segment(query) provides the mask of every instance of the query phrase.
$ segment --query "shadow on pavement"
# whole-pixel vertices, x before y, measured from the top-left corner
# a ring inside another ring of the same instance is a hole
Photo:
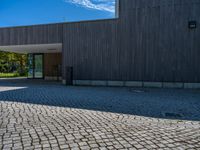
[[[67,87],[57,82],[49,82],[42,80],[14,79],[4,79],[0,81],[0,101],[6,101],[28,103],[54,106],[75,108],[109,112],[127,114],[143,116],[150,117],[172,119],[191,120],[200,121],[200,90],[167,89],[147,89],[125,88],[99,87],[81,87],[75,86]]]

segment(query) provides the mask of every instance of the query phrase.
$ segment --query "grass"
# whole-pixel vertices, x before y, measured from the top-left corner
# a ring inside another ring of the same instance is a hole
[[[21,76],[17,73],[0,73],[0,78],[10,78],[19,77]]]

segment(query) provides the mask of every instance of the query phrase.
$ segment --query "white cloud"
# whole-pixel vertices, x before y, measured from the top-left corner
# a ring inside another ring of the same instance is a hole
[[[101,11],[105,11],[113,13],[115,12],[115,0],[63,0],[68,3],[72,3],[82,7],[93,9],[99,10]]]

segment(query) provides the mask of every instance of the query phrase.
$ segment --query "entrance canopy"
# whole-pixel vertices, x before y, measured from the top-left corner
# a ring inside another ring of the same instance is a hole
[[[41,44],[25,45],[20,45],[4,46],[0,46],[0,51],[11,52],[24,54],[33,53],[57,53],[62,52],[62,44],[60,43],[57,43],[53,44]]]

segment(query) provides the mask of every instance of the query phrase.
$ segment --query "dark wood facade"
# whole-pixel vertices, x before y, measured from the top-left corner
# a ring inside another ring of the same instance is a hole
[[[57,77],[61,76],[61,71],[60,67],[62,63],[62,54],[60,53],[45,53],[44,56],[44,76],[47,77],[55,77],[59,76]]]
[[[36,44],[45,44],[58,43],[62,43],[62,24],[50,24],[48,25],[44,25],[26,26],[22,27],[4,28],[0,28],[0,46],[17,45]]]
[[[151,81],[174,82],[200,82],[200,58],[199,60],[200,52],[200,28],[198,25],[196,29],[188,29],[188,21],[194,20],[198,23],[200,23],[200,0],[194,0],[121,0],[120,2],[119,15],[119,19],[107,21],[91,22],[67,24],[64,25],[64,39],[63,64],[73,66],[75,79],[88,80],[111,80],[134,81]]]
[[[63,43],[62,63],[63,69],[63,76],[65,79],[65,66],[72,66],[74,70],[74,80],[104,80],[127,81],[150,81],[173,82],[200,82],[200,22],[200,0],[120,0],[119,5],[119,18],[107,20],[92,21],[47,25],[11,28],[4,28],[0,29],[0,45],[40,44],[53,43]],[[197,28],[193,29],[188,28],[188,21],[197,21]]]

